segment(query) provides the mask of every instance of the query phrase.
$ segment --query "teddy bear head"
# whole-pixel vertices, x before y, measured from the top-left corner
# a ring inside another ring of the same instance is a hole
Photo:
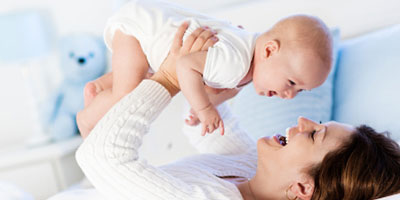
[[[106,53],[106,48],[103,41],[98,37],[87,34],[76,34],[64,37],[61,43],[60,54],[61,52],[61,69],[65,80],[70,82],[81,83],[85,83],[94,79],[98,77],[104,73],[106,69],[107,64]]]

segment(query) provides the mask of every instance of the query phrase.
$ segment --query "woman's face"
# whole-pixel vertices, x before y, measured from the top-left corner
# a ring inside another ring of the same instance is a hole
[[[297,126],[294,126],[287,129],[286,134],[280,134],[287,137],[288,142],[285,146],[283,142],[279,142],[279,135],[273,137],[269,137],[260,138],[257,143],[258,155],[258,166],[257,173],[261,174],[265,180],[273,180],[274,187],[283,187],[278,189],[282,189],[289,186],[295,181],[301,181],[302,177],[307,174],[305,170],[312,166],[312,165],[320,163],[328,152],[335,150],[345,141],[349,139],[350,135],[356,130],[351,126],[335,122],[330,122],[322,124],[317,123],[303,117],[299,117]]]

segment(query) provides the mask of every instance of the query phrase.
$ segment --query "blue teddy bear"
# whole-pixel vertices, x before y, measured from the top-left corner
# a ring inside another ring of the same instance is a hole
[[[60,86],[49,102],[48,111],[45,112],[47,116],[47,123],[45,124],[52,140],[57,141],[63,140],[72,136],[78,133],[76,122],[76,113],[83,108],[84,104],[83,94],[83,90],[86,83],[99,77],[105,72],[107,67],[106,52],[106,47],[101,39],[90,35],[82,34],[66,36],[61,42],[61,47],[60,51],[61,55],[61,70],[64,78]]]

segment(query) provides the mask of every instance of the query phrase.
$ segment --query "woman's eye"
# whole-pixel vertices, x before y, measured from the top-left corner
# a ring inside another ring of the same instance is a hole
[[[313,130],[310,135],[313,141],[314,141],[314,136],[316,132],[317,131]]]
[[[289,84],[292,86],[296,85],[296,83],[291,80],[289,80]]]

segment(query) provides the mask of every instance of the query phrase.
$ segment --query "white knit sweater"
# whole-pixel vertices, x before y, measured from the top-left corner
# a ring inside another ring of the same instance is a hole
[[[120,199],[145,200],[163,199],[168,200],[178,199],[187,200],[191,199],[200,200],[228,200],[243,199],[236,185],[218,177],[227,176],[237,176],[251,178],[256,170],[256,143],[240,129],[237,122],[232,116],[227,106],[223,105],[218,108],[225,125],[225,135],[213,134],[202,137],[200,133],[200,126],[195,127],[185,126],[184,132],[192,143],[202,154],[160,167],[153,166],[147,163],[145,159],[139,157],[138,150],[141,145],[143,137],[148,131],[150,125],[170,101],[171,97],[166,89],[156,81],[144,80],[138,87],[115,105],[99,122],[77,151],[76,156],[78,163],[87,177],[98,191],[107,198],[114,200]]]

